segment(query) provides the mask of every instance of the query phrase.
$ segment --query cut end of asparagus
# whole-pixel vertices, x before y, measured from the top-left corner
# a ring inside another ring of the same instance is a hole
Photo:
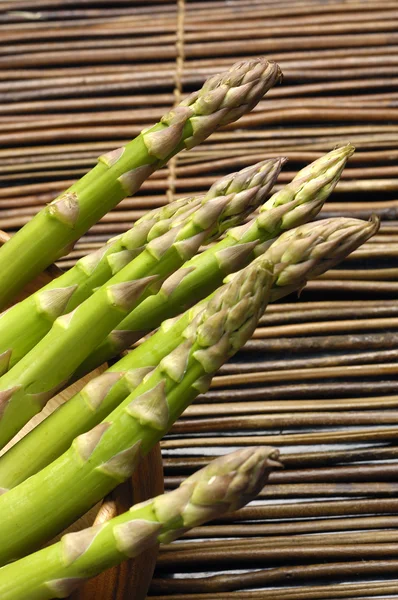
[[[307,281],[321,274],[342,260],[377,232],[379,225],[379,219],[375,216],[368,222],[351,218],[333,218],[306,224],[282,234],[270,247],[265,254],[274,266],[274,273],[275,279],[272,296],[274,300],[295,289],[301,289]]]
[[[154,504],[154,511],[159,522],[174,523],[174,529],[159,538],[163,542],[168,542],[181,535],[182,531],[197,526],[226,512],[236,510],[249,502],[256,497],[263,487],[271,470],[282,466],[278,460],[279,454],[278,450],[268,447],[250,447],[219,457],[187,479],[177,490],[155,499]]]

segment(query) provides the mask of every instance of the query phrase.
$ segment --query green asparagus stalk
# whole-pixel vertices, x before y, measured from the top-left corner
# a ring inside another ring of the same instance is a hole
[[[206,391],[215,372],[231,356],[250,338],[269,298],[273,276],[268,262],[262,255],[226,285],[219,289],[205,306],[200,308],[183,332],[181,343],[159,363],[107,418],[92,429],[76,438],[65,453],[37,474],[0,496],[0,540],[0,565],[13,560],[34,549],[60,532],[123,481],[130,477],[138,460],[144,455],[167,433],[174,422],[199,393]]]
[[[324,202],[333,190],[348,159],[354,151],[353,145],[349,144],[325,155],[300,171],[291,183],[275,194],[261,207],[259,216],[248,224],[229,230],[224,239],[200,255],[193,258],[165,282],[159,293],[145,300],[124,319],[119,324],[77,370],[75,378],[79,378],[118,354],[144,335],[159,326],[162,321],[177,314],[218,287],[226,275],[248,264],[253,257],[255,245],[276,237],[281,231],[293,228],[313,218],[320,210]]]
[[[192,94],[162,118],[160,122],[151,128],[143,131],[139,136],[125,146],[101,156],[97,165],[80,180],[41,211],[0,249],[0,308],[4,307],[25,284],[58,258],[69,251],[71,245],[105,214],[127,196],[133,195],[151,174],[184,148],[191,148],[199,144],[220,126],[233,122],[252,109],[263,96],[281,77],[279,66],[260,58],[234,64],[229,71],[210,77],[199,91]]]
[[[183,219],[187,218],[204,203],[219,197],[229,197],[228,205],[219,221],[215,224],[206,241],[216,238],[228,228],[242,222],[257,206],[263,202],[274,183],[285,160],[280,158],[263,161],[237,172],[226,176],[216,181],[204,197],[188,198],[178,200],[164,207],[153,210],[136,222],[133,228],[124,234],[113,239],[100,249],[79,260],[74,267],[4,313],[0,318],[0,376],[10,369],[24,356],[49,332],[54,321],[60,316],[73,310],[91,295],[97,287],[100,287],[143,250],[146,244],[169,231]]]
[[[0,539],[5,540],[0,549],[0,561],[6,562],[33,548],[65,527],[131,473],[138,455],[146,452],[169,430],[173,423],[199,392],[205,392],[215,371],[244,344],[251,334],[268,300],[280,296],[284,288],[288,294],[293,286],[301,288],[312,274],[319,274],[368,239],[378,229],[378,221],[367,223],[359,220],[342,218],[316,222],[297,228],[297,240],[285,233],[270,249],[244,269],[233,275],[231,281],[180,317],[164,322],[159,331],[102,375],[91,382],[77,395],[61,407],[0,459],[0,485],[5,488],[23,482],[12,490],[4,489],[0,501]],[[80,433],[69,447],[75,433]],[[69,448],[59,457],[65,445]],[[59,458],[47,464],[58,453]]]
[[[271,470],[282,465],[278,461],[279,454],[276,449],[265,447],[250,447],[215,459],[207,466],[189,477],[175,490],[134,506],[128,511],[103,524],[90,527],[81,531],[64,535],[61,541],[20,560],[0,568],[0,597],[4,600],[46,600],[68,596],[83,582],[108,568],[137,555],[159,542],[168,544],[190,529],[230,511],[235,511],[254,499],[263,487]]]
[[[125,266],[72,312],[57,318],[48,334],[9,371],[0,378],[0,447],[4,446],[28,420],[40,411],[46,403],[69,379],[80,364],[130,311],[147,295],[159,291],[156,283],[177,269],[194,255],[202,243],[229,222],[238,219],[239,214],[246,215],[256,204],[257,193],[262,198],[263,187],[256,185],[240,192],[234,191],[225,196],[222,189],[212,191],[209,197],[205,196],[197,209],[192,212],[188,211],[179,216],[181,220],[174,219],[173,226],[165,234],[151,240],[140,254]],[[228,179],[240,189],[243,182],[247,180],[247,172]],[[262,181],[264,177],[268,181],[267,168],[265,175],[255,169],[254,180]],[[274,162],[272,173],[279,168]],[[252,181],[250,170],[248,181]]]

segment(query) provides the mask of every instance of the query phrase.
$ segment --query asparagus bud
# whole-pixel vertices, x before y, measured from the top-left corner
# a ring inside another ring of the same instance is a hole
[[[265,447],[251,447],[220,457],[187,479],[176,490],[134,506],[128,511],[105,523],[74,533],[67,534],[57,543],[0,569],[0,595],[3,600],[48,600],[54,597],[65,597],[71,594],[82,582],[106,569],[138,554],[158,542],[166,543],[175,539],[190,529],[230,511],[240,508],[255,498],[264,485],[272,468],[281,466],[277,459],[279,454],[276,449]]]
[[[377,232],[379,228],[379,219],[373,216],[369,223],[358,219],[341,217],[327,219],[304,225],[283,234],[269,248],[266,255],[273,264],[278,263],[278,267],[273,270],[275,278],[272,294],[272,301],[284,296],[289,292],[302,289],[309,279],[313,279],[326,271],[338,263]]]
[[[214,518],[225,512],[235,511],[242,507],[256,497],[263,487],[272,467],[282,466],[277,460],[279,456],[278,450],[264,447],[249,447],[215,459],[206,467],[195,473],[182,483],[179,488],[168,494],[160,496],[154,501],[154,507],[158,520],[164,521],[167,517],[177,525],[174,531],[162,532],[160,541],[169,542],[178,537],[187,530],[200,525],[204,522]]]

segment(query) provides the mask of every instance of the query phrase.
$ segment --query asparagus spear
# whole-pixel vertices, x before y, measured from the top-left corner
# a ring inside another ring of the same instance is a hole
[[[175,219],[172,228],[160,237],[152,239],[146,246],[143,251],[72,312],[57,318],[48,334],[9,371],[0,378],[0,447],[4,446],[30,418],[39,412],[50,398],[66,383],[79,365],[145,295],[158,291],[154,284],[177,269],[194,255],[202,243],[226,222],[237,219],[239,214],[247,214],[256,203],[254,199],[258,194],[262,196],[263,187],[255,186],[238,193],[233,192],[227,195],[214,195],[214,191],[203,199],[198,209],[192,212],[188,211],[180,216],[181,222]],[[264,176],[260,171],[257,178],[261,181]],[[241,179],[246,180],[247,172]]]
[[[335,263],[371,236],[378,229],[378,223],[341,218],[322,221],[297,228],[297,241],[286,233],[264,254],[256,259],[246,268],[233,275],[231,281],[180,317],[163,323],[162,328],[147,341],[120,361],[52,415],[2,457],[1,462],[10,466],[1,469],[0,486],[13,480],[15,470],[25,466],[25,475],[18,471],[19,482],[30,474],[30,478],[0,496],[0,539],[5,540],[0,549],[0,562],[10,560],[33,548],[72,522],[119,482],[130,475],[139,454],[147,452],[166,432],[199,392],[205,392],[215,371],[244,344],[251,334],[267,302],[274,295],[279,297],[283,289],[300,288],[311,274],[318,274]],[[73,433],[80,433],[66,452],[36,474],[31,469],[33,460],[37,469],[49,462],[56,445],[59,452],[70,442]],[[36,446],[28,440],[36,440]]]
[[[232,280],[217,291],[208,303],[202,306],[182,333],[182,340],[143,380],[125,399],[107,418],[92,429],[76,438],[65,453],[45,468],[16,487],[0,496],[0,540],[0,564],[13,560],[35,548],[61,531],[132,474],[138,460],[149,451],[167,432],[175,421],[196,396],[207,389],[215,371],[249,339],[268,301],[273,277],[268,261],[262,255]]]
[[[41,211],[0,249],[0,308],[5,306],[25,284],[58,258],[69,251],[71,245],[105,214],[119,203],[124,197],[133,195],[151,174],[184,148],[191,148],[200,143],[220,126],[233,122],[252,109],[263,96],[281,77],[279,66],[260,58],[237,63],[226,72],[210,77],[199,91],[192,94],[162,118],[160,122],[151,128],[143,131],[139,136],[125,146],[101,156],[97,165],[80,180]]]
[[[256,497],[263,487],[272,468],[282,466],[278,461],[279,454],[276,449],[265,447],[250,447],[218,458],[188,478],[175,490],[134,506],[129,510],[104,524],[93,526],[82,531],[67,534],[57,543],[0,569],[0,597],[4,600],[43,600],[68,596],[85,580],[126,559],[134,557],[158,542],[168,543],[176,539],[188,530],[223,514],[240,508]]]
[[[193,258],[165,282],[159,293],[147,299],[134,309],[81,365],[76,372],[77,379],[128,347],[143,335],[158,327],[162,321],[177,314],[208,294],[219,286],[226,274],[248,264],[254,255],[254,247],[256,243],[262,243],[278,235],[281,231],[292,228],[312,218],[318,213],[326,199],[332,192],[348,159],[354,152],[353,146],[349,144],[325,155],[300,171],[291,183],[275,194],[261,207],[259,216],[248,224],[228,231],[226,237],[212,248]]]
[[[48,333],[57,317],[73,310],[93,293],[96,288],[102,285],[142,251],[146,244],[168,231],[183,219],[188,217],[202,204],[213,199],[229,196],[228,205],[222,215],[222,219],[215,224],[206,241],[218,237],[229,227],[241,223],[267,196],[274,183],[285,160],[278,158],[263,161],[232,174],[226,176],[216,181],[204,197],[188,198],[178,200],[164,207],[153,210],[139,220],[128,232],[111,240],[103,247],[78,261],[74,267],[4,313],[0,318],[0,375],[10,369]]]

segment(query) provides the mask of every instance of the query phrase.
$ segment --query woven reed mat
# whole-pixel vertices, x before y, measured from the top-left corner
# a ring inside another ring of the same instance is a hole
[[[220,372],[207,396],[197,400],[163,443],[166,488],[172,488],[187,474],[232,447],[264,443],[279,446],[286,469],[274,473],[258,501],[233,516],[190,533],[184,540],[162,549],[150,594],[158,600],[296,599],[398,597],[398,397],[397,388],[398,360],[398,195],[398,9],[397,0],[252,0],[178,1],[2,0],[0,20],[0,227],[11,233],[27,222],[38,209],[90,168],[98,155],[120,145],[157,120],[177,98],[198,86],[205,78],[245,56],[264,55],[279,62],[285,75],[284,84],[270,91],[253,113],[214,135],[201,146],[177,158],[92,229],[61,264],[64,269],[112,235],[127,229],[137,217],[172,198],[204,190],[221,174],[280,153],[290,158],[278,182],[286,183],[300,167],[349,139],[358,148],[322,216],[347,215],[364,218],[375,212],[383,218],[380,232],[338,268],[308,285],[299,299],[293,296],[268,309],[252,341]]]

